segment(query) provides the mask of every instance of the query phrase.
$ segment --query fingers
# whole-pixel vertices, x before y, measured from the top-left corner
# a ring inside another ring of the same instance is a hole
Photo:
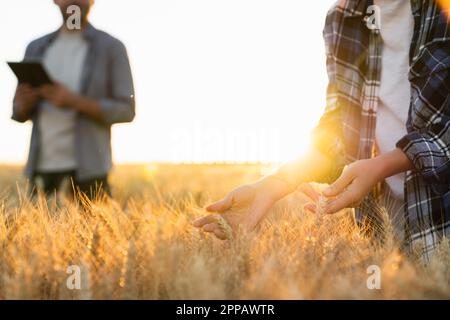
[[[208,215],[204,216],[195,220],[193,223],[194,227],[201,228],[205,226],[206,225],[215,223],[216,221],[215,217],[212,215]]]
[[[52,84],[45,84],[40,86],[39,89],[44,90],[53,90],[63,87],[63,85],[59,83],[56,82]]]
[[[303,208],[305,209],[303,210],[307,210],[313,213],[317,212],[316,211],[316,205],[313,203],[308,203],[306,204],[305,204]]]
[[[48,100],[52,97],[52,93],[51,89],[47,88],[46,89],[42,88],[39,89],[39,93],[44,99]]]
[[[216,237],[221,240],[227,240],[227,237],[225,233],[223,232],[217,227],[218,228],[215,228],[213,232]]]
[[[210,212],[217,212],[221,213],[231,208],[233,203],[233,195],[230,193],[223,199],[206,207],[206,210]]]
[[[21,95],[32,96],[36,95],[38,94],[38,90],[32,87],[28,84],[22,83],[24,84],[19,84],[17,88],[17,93]]]
[[[36,89],[27,84],[19,84],[16,91],[14,99],[17,103],[18,107],[24,112],[28,112],[35,104],[38,100],[40,96],[39,95],[39,91]]]
[[[217,227],[215,223],[207,223],[209,224],[205,224],[202,228],[203,231],[208,232],[214,232],[214,231],[216,228]]]
[[[45,85],[41,87],[39,91],[41,96],[46,100],[53,104],[54,106],[59,107],[67,107],[68,105],[68,100],[70,97],[70,91],[69,91],[63,86],[59,84],[55,84],[53,85]]]
[[[39,91],[41,95],[50,96],[54,95],[64,87],[58,83],[54,83],[56,84],[46,84],[39,87]]]
[[[44,97],[46,98],[52,95],[53,95],[54,91],[54,87],[51,85],[44,85],[39,88],[39,90],[40,94]]]
[[[17,87],[18,90],[23,91],[29,92],[36,91],[37,91],[37,88],[31,86],[30,84],[26,83],[19,83]]]
[[[319,193],[308,183],[304,183],[300,185],[299,190],[310,198],[313,202],[317,202],[319,199]]]
[[[17,91],[22,92],[28,91],[32,89],[32,88],[29,84],[25,83],[19,83],[17,87]]]
[[[351,183],[354,178],[353,171],[349,169],[345,170],[344,170],[340,177],[332,184],[327,188],[323,191],[323,195],[327,197],[332,197],[337,196],[344,191],[347,186]]]
[[[325,214],[332,214],[337,212],[345,208],[352,207],[353,207],[358,200],[359,198],[356,192],[353,188],[350,187],[337,198],[327,204],[324,210]]]
[[[203,231],[209,233],[213,233],[218,239],[222,240],[226,240],[227,238],[226,234],[222,231],[220,230],[219,226],[215,223],[209,223],[205,225],[202,228]]]

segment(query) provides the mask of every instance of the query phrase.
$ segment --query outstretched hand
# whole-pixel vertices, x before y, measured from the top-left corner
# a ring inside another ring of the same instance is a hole
[[[240,228],[246,231],[252,231],[265,216],[274,203],[288,192],[288,187],[282,180],[267,178],[254,183],[241,186],[233,190],[221,200],[206,207],[207,212],[214,213],[202,217],[194,221],[194,226],[201,229],[206,232],[212,233],[218,238],[223,240],[229,238],[226,233],[219,219],[223,218],[229,226],[234,235]],[[218,220],[217,214],[221,215]]]

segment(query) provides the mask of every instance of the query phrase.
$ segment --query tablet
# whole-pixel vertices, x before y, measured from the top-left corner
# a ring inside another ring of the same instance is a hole
[[[53,82],[42,64],[42,63],[34,61],[25,61],[21,62],[7,62],[7,63],[16,76],[20,84],[25,83],[30,85],[33,87],[38,87],[42,85],[48,84],[52,84]]]

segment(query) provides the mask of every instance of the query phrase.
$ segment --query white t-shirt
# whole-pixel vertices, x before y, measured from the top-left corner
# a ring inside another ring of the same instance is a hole
[[[413,33],[414,23],[413,17],[411,9],[410,0],[375,0],[374,4],[379,6],[381,11],[381,20],[380,31],[383,42],[382,56],[381,79],[379,91],[379,103],[377,113],[376,139],[379,150],[381,154],[394,150],[397,141],[401,139],[406,133],[406,124],[411,95],[408,77],[409,67],[409,51]],[[403,173],[387,178],[386,181],[390,189],[393,200],[404,201],[403,190],[405,175]]]
[[[40,148],[37,166],[38,172],[53,172],[71,170],[76,169],[77,165],[75,153],[75,126],[77,114],[75,110],[55,107],[44,100],[39,107],[38,117],[38,121],[40,137]],[[61,31],[48,48],[44,55],[43,63],[52,79],[64,85],[73,92],[79,93],[81,85],[81,78],[84,62],[88,49],[88,45],[80,32],[67,32]]]

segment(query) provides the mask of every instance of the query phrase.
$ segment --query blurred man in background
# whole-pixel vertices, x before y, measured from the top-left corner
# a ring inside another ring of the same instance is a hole
[[[35,189],[41,189],[48,195],[60,190],[69,181],[75,191],[84,193],[91,199],[100,194],[110,194],[108,174],[112,166],[111,139],[111,126],[116,123],[131,122],[135,115],[134,89],[130,66],[125,46],[117,39],[106,33],[96,29],[88,21],[88,14],[95,0],[53,0],[62,13],[63,23],[58,30],[31,42],[26,49],[25,60],[41,60],[55,84],[33,88],[26,84],[18,84],[13,104],[13,119],[19,122],[33,121],[33,125],[29,155],[26,167],[26,174]]]

